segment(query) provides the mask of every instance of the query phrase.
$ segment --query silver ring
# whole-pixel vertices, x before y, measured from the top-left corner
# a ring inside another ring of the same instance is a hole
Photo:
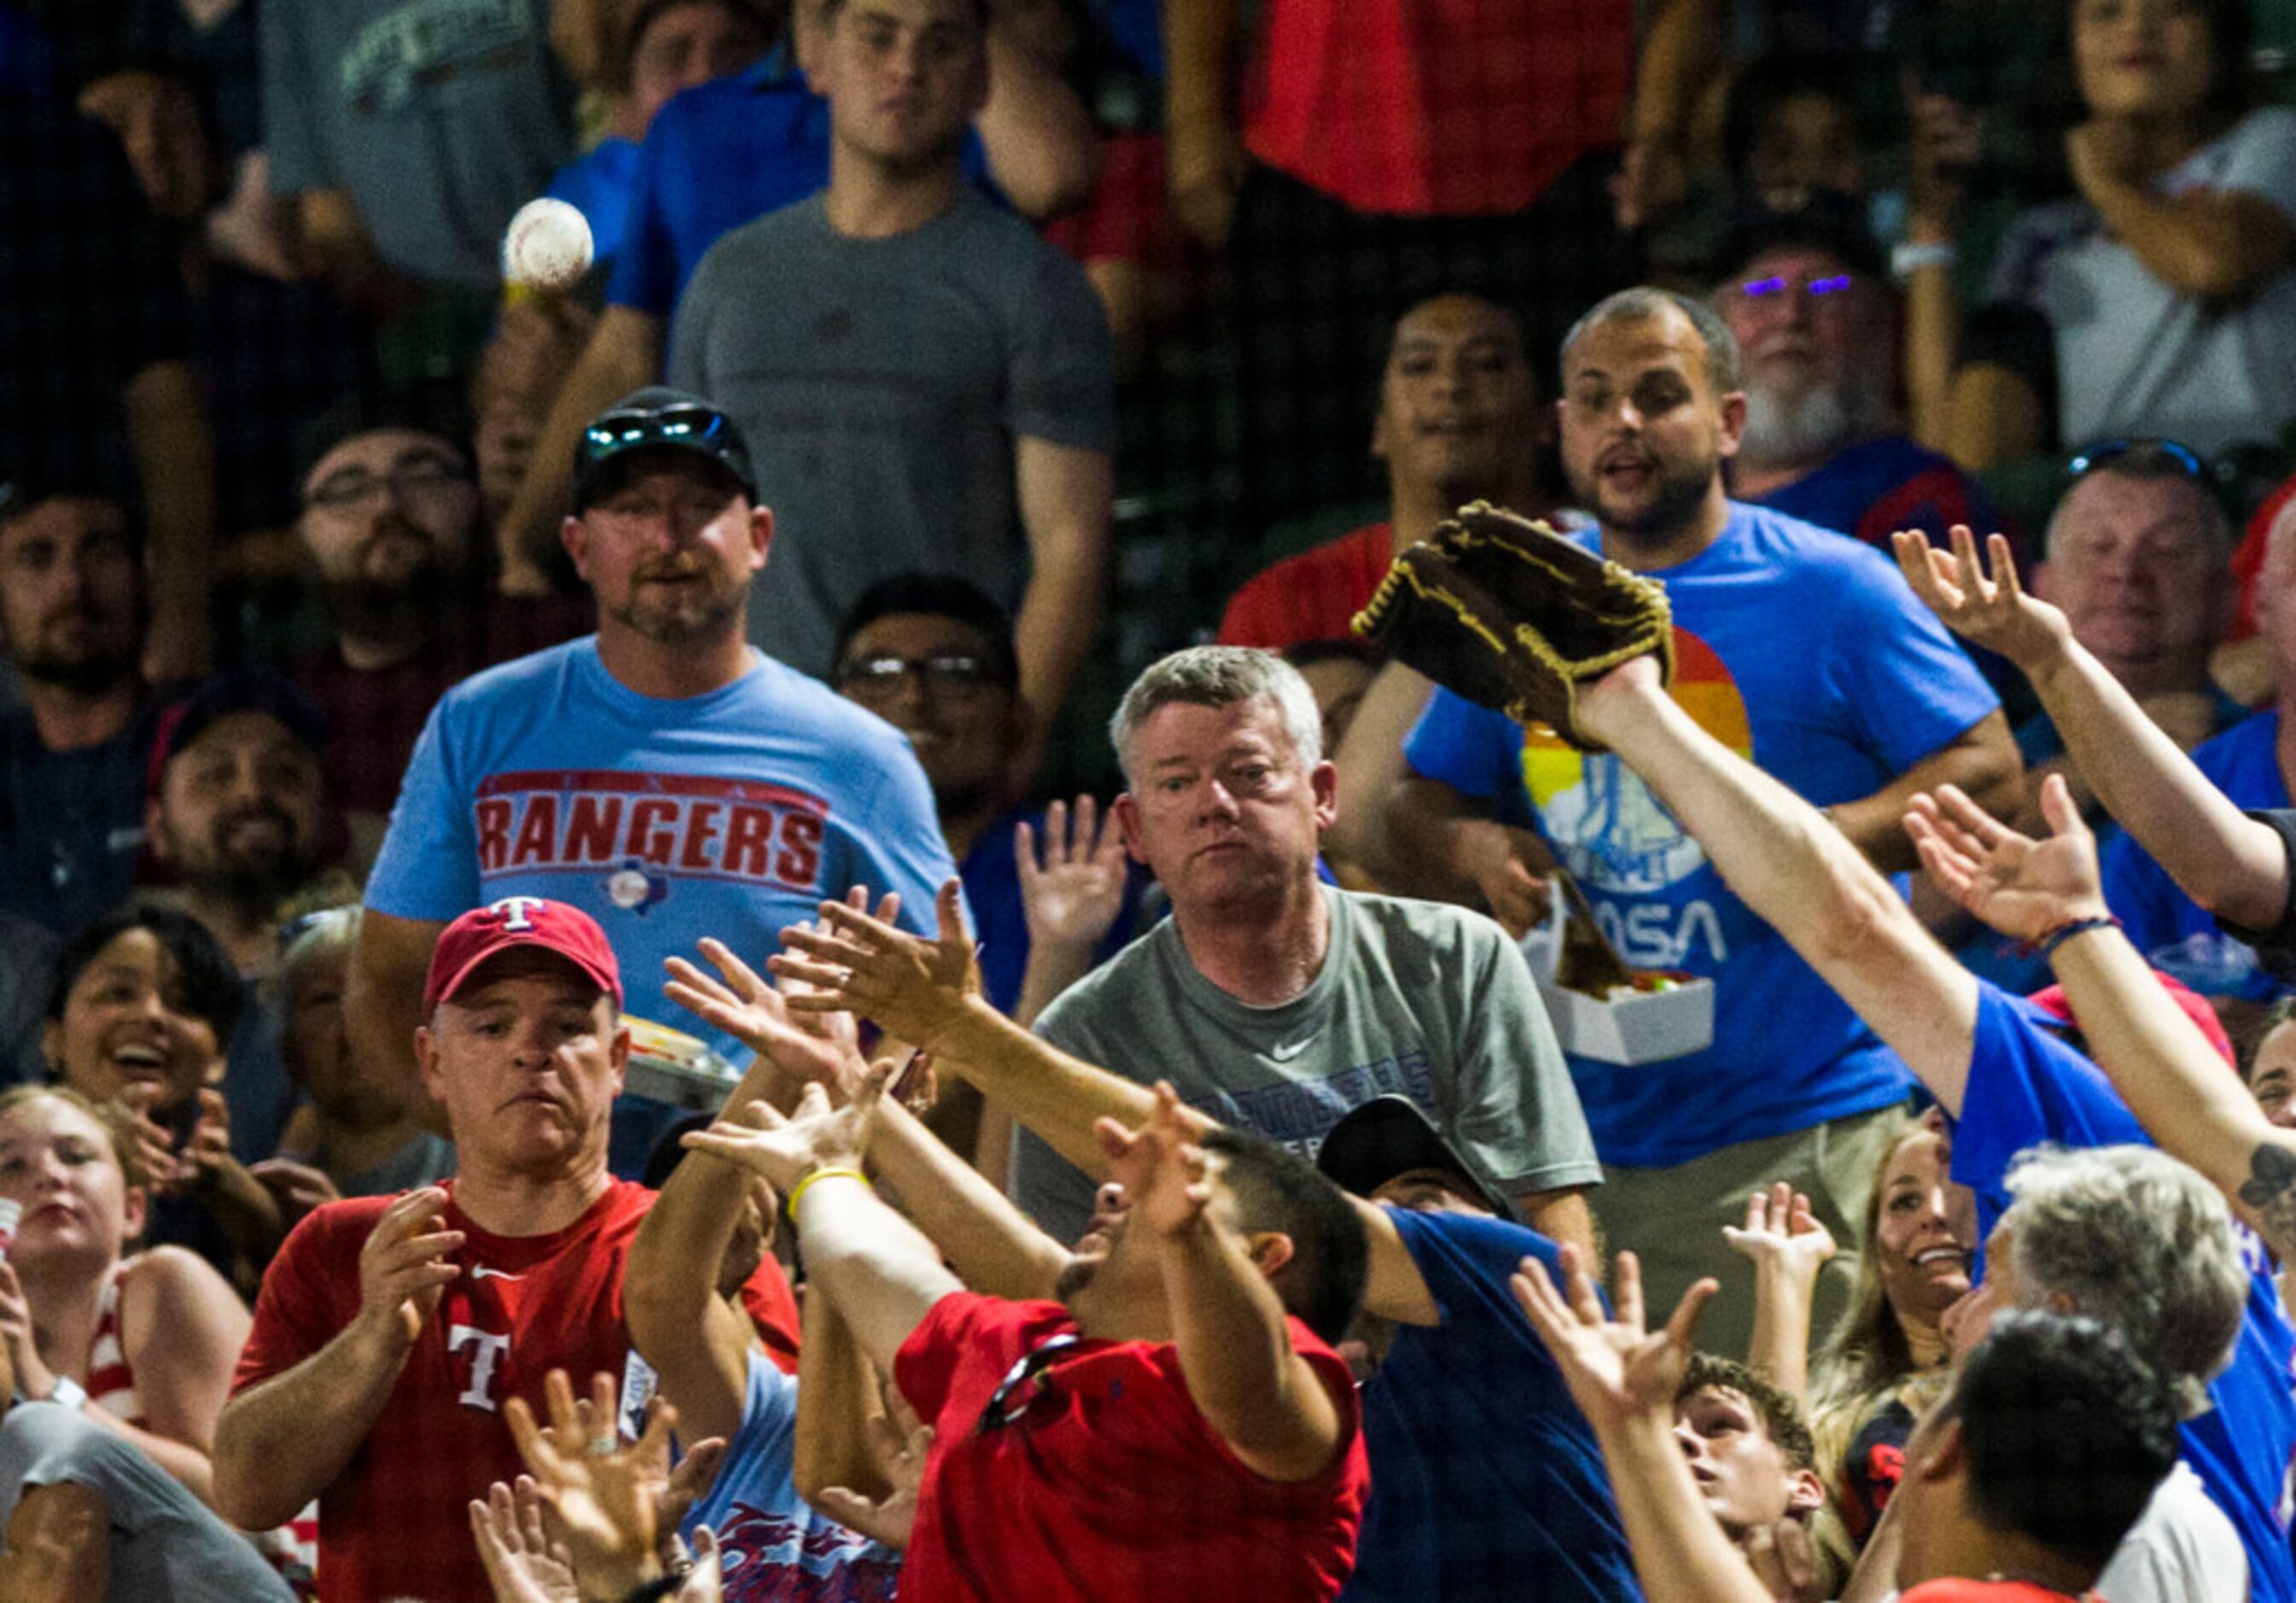
[[[586,1445],[586,1451],[589,1456],[597,1457],[610,1456],[616,1451],[619,1444],[615,1434],[609,1432],[593,1437]]]
[[[853,977],[853,969],[849,966],[840,966],[837,971],[838,977],[836,982],[839,989],[849,989]]]

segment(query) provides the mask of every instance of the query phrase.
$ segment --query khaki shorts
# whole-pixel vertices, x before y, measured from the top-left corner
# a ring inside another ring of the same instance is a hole
[[[1856,1282],[1866,1207],[1875,1170],[1908,1116],[1907,1106],[1895,1106],[1784,1135],[1735,1144],[1671,1168],[1615,1168],[1605,1165],[1604,1184],[1589,1197],[1609,1253],[1629,1247],[1641,1258],[1649,1322],[1661,1325],[1688,1287],[1709,1274],[1722,1285],[1702,1315],[1694,1340],[1701,1349],[1742,1360],[1747,1353],[1754,1316],[1751,1264],[1727,1245],[1721,1233],[1724,1225],[1742,1226],[1749,1196],[1782,1179],[1810,1196],[1815,1212],[1833,1233],[1840,1250],[1821,1272],[1812,1316],[1813,1347],[1821,1344],[1849,1303]]]

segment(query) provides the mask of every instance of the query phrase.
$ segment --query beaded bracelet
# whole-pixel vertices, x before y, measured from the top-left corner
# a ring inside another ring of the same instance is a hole
[[[864,1171],[851,1166],[832,1166],[816,1169],[800,1180],[792,1189],[785,1205],[786,1213],[793,1226],[797,1221],[797,1209],[800,1201],[808,1188],[820,1180],[833,1178],[849,1179],[866,1186],[871,1184]]]

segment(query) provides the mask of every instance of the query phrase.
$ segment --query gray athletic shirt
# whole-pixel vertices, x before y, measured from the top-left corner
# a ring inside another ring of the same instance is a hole
[[[1183,1100],[1222,1122],[1256,1132],[1311,1156],[1327,1130],[1351,1108],[1380,1094],[1400,1093],[1420,1106],[1487,1185],[1508,1196],[1602,1181],[1600,1168],[1567,1067],[1526,964],[1516,947],[1488,917],[1447,905],[1324,889],[1332,931],[1324,966],[1302,996],[1275,1007],[1253,1007],[1223,991],[1197,971],[1170,919],[1060,996],[1037,1021],[1037,1032],[1061,1049],[1144,1084],[1168,1078]],[[1092,1211],[1093,1183],[1024,1131],[1013,1155],[1018,1201],[1046,1229],[1064,1241],[1080,1233]]]
[[[0,1425],[0,1525],[4,1525],[28,1488],[69,1484],[86,1487],[104,1498],[111,1532],[109,1599],[117,1603],[148,1603],[156,1599],[184,1603],[292,1603],[294,1593],[252,1547],[129,1443],[61,1404],[29,1402],[11,1407]],[[410,1538],[471,1540],[466,1530],[455,1533],[409,1533]]]
[[[674,315],[669,382],[713,399],[739,423],[776,529],[769,560],[748,609],[750,639],[803,672],[826,678],[836,622],[871,583],[911,570],[962,574],[1009,609],[1017,609],[1031,566],[1017,510],[1015,437],[1106,453],[1114,448],[1112,348],[1103,309],[1080,268],[1015,218],[969,192],[933,221],[885,239],[854,239],[835,233],[820,196],[784,208],[725,234],[704,257]]]

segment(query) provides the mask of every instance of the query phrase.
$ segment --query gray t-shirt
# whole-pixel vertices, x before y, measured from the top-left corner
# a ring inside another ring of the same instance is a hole
[[[1143,1084],[1168,1078],[1183,1100],[1224,1123],[1256,1132],[1311,1157],[1328,1130],[1350,1109],[1381,1094],[1403,1094],[1425,1112],[1485,1184],[1507,1196],[1602,1181],[1599,1163],[1561,1051],[1521,952],[1487,917],[1447,905],[1325,888],[1332,925],[1325,964],[1304,994],[1275,1007],[1252,1007],[1222,991],[1197,971],[1170,919],[1060,996],[1039,1018],[1037,1032],[1061,1049]],[[1064,1241],[1081,1232],[1092,1212],[1093,1182],[1024,1131],[1013,1155],[1017,1200],[1046,1229]]]
[[[1018,514],[1013,450],[1017,436],[1105,453],[1114,449],[1112,348],[1103,313],[1081,269],[1013,216],[969,192],[933,221],[887,239],[852,239],[833,232],[821,196],[784,208],[725,234],[703,258],[674,316],[669,382],[715,400],[740,423],[776,530],[768,564],[748,610],[750,639],[802,671],[826,678],[835,625],[871,583],[910,570],[957,573],[1015,610],[1031,568]]]
[[[266,0],[261,9],[264,128],[273,189],[281,193],[327,189],[348,190],[383,259],[405,273],[480,288],[499,285],[501,237],[516,210],[545,191],[573,145],[572,92],[548,45],[551,6],[543,0]]]
[[[28,1488],[69,1484],[86,1487],[104,1498],[111,1531],[109,1599],[119,1603],[165,1599],[183,1603],[292,1603],[294,1593],[252,1547],[130,1443],[62,1405],[20,1402],[0,1422],[0,1525],[4,1525]]]
[[[2070,199],[2034,208],[2014,220],[1997,252],[1992,297],[2023,301],[2043,313],[2054,333],[2061,436],[2069,445],[2110,435],[2166,435],[2212,454],[2237,442],[2276,439],[2283,424],[2296,417],[2296,268],[2283,270],[2236,300],[2215,301],[2173,288],[2153,275],[2084,200]],[[2296,221],[2296,109],[2268,107],[2251,112],[2226,133],[2148,183],[2159,198],[2238,192],[2261,201]]]

